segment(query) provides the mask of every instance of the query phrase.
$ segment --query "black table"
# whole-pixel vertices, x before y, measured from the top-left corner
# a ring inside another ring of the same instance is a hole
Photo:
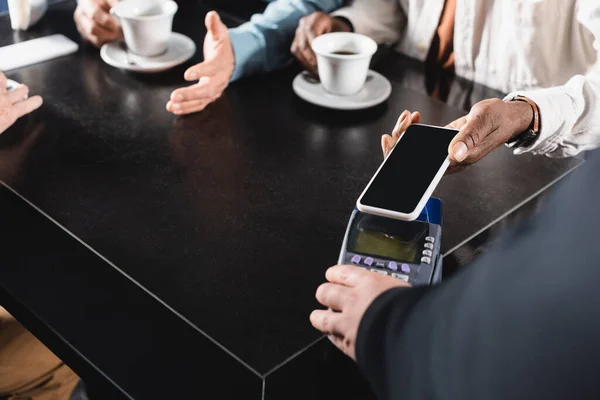
[[[381,55],[375,67],[393,80],[393,94],[387,103],[361,112],[341,112],[321,109],[303,102],[292,93],[291,84],[298,67],[234,83],[219,101],[200,114],[174,118],[163,109],[171,91],[181,85],[184,68],[202,59],[199,53],[188,64],[163,74],[148,76],[125,73],[103,64],[97,51],[83,44],[78,54],[8,73],[45,97],[44,107],[0,137],[0,233],[2,256],[0,271],[0,303],[106,398],[264,398],[268,399],[368,397],[368,389],[358,377],[356,367],[309,326],[308,315],[316,306],[313,295],[327,267],[335,262],[345,227],[356,198],[381,161],[380,134],[390,131],[402,109],[421,110],[424,122],[443,125],[464,112],[432,99],[419,92],[419,66],[397,55]],[[580,164],[580,160],[511,155],[504,147],[462,173],[445,177],[435,194],[444,200],[443,247],[447,260],[470,239],[485,233]],[[79,41],[71,19],[74,3],[53,4],[44,23],[31,32],[12,35],[6,15],[0,18],[0,46],[57,31]],[[201,21],[208,7],[199,2],[181,2],[174,29],[193,37],[200,49],[204,31]],[[491,91],[459,81],[469,95]]]

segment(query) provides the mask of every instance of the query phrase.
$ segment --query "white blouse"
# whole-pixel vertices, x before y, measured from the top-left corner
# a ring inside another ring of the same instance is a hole
[[[539,105],[542,127],[538,140],[528,148],[516,149],[516,153],[529,152],[557,157],[572,156],[582,151],[600,147],[600,0],[457,0],[454,37],[455,67],[457,75],[509,94],[507,98],[525,94]],[[421,61],[425,61],[446,0],[354,0],[350,5],[331,14],[345,17],[353,24],[355,31],[371,37],[379,43],[396,44],[396,50]]]

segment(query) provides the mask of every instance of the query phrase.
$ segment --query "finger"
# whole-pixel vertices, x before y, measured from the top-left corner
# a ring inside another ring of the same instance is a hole
[[[29,92],[29,88],[25,85],[21,85],[12,91],[7,94],[7,98],[9,102],[11,105],[24,100],[27,99]]]
[[[393,146],[395,142],[393,138],[390,135],[384,134],[381,139],[381,144],[384,158],[386,158],[393,147]]]
[[[348,300],[350,296],[349,292],[351,289],[345,286],[328,282],[323,284],[318,287],[315,296],[317,300],[320,304],[333,310],[340,311],[344,310],[344,306],[348,304]]]
[[[392,132],[392,136],[394,140],[398,140],[401,134],[402,133],[407,129],[411,122],[411,114],[408,110],[404,110],[401,114],[398,119],[396,124]]]
[[[315,72],[312,68],[310,63],[306,59],[304,54],[300,51],[299,51],[295,54],[297,59],[300,63],[304,69],[314,74]]]
[[[332,311],[322,310],[314,310],[310,316],[310,320],[313,327],[322,332],[329,335],[335,335],[342,336],[341,321],[342,317],[341,313],[336,313]]]
[[[80,32],[85,39],[97,47],[99,47],[105,43],[109,41],[115,40],[120,36],[120,31],[111,31],[107,30],[100,26],[94,23],[91,19],[86,16],[82,16],[79,21],[79,28]]]
[[[297,41],[296,42],[296,50],[294,53],[299,61],[304,67],[306,69],[311,72],[316,73],[316,69],[313,62],[309,59],[310,54],[307,50],[309,46],[304,31],[300,31],[296,36]]]
[[[226,81],[224,85],[222,82],[215,82],[216,78],[213,78],[212,80],[177,89],[171,94],[170,100],[174,103],[180,103],[190,101],[219,97],[227,85]]]
[[[218,41],[224,38],[227,34],[227,27],[223,23],[219,15],[216,11],[210,11],[206,16],[205,23],[208,33],[210,33],[214,41]]]
[[[344,342],[342,337],[331,334],[330,334],[326,336],[328,337],[328,339],[339,349],[343,351],[344,351]]]
[[[189,107],[184,110],[179,110],[173,111],[173,114],[178,115],[184,115],[191,114],[202,111],[208,107],[213,101],[208,101],[204,102],[199,102],[198,105]]]
[[[320,19],[314,23],[310,23],[304,24],[304,31],[307,38],[309,44],[311,44],[314,39],[330,30],[327,27],[327,19]]]
[[[411,114],[412,122],[413,124],[417,124],[420,123],[421,120],[421,116],[420,112],[414,112]]]
[[[473,116],[469,115],[466,118],[468,122],[461,126],[458,133],[449,145],[449,154],[452,160],[456,162],[463,162],[468,156],[470,151],[473,151],[479,143],[485,134],[484,132],[485,126],[484,118],[477,115]]]
[[[210,77],[215,75],[220,71],[214,63],[210,62],[206,61],[195,65],[186,70],[184,74],[184,79],[188,81],[198,80],[202,77]]]
[[[187,114],[200,111],[204,109],[209,104],[215,100],[207,99],[204,100],[195,100],[187,102],[180,103],[176,103],[170,102],[170,111],[177,115]]]
[[[306,67],[311,73],[317,74],[317,63],[316,56],[311,46],[311,41],[308,36],[304,36],[303,46],[301,48],[302,56],[306,63]]]
[[[43,102],[41,96],[34,96],[26,100],[17,103],[12,106],[12,110],[13,114],[16,119],[20,118],[25,115],[28,114],[37,109],[41,106]]]
[[[365,274],[365,270],[349,265],[337,265],[328,269],[325,274],[326,278],[329,282],[340,284],[349,287],[353,287],[357,285],[361,277]]]
[[[465,123],[466,125],[467,120],[465,116],[453,121],[447,125],[446,126],[447,128],[454,129],[460,129]]]
[[[0,72],[0,93],[6,93],[7,91],[7,85],[8,87],[7,79],[4,73]]]
[[[306,59],[307,65],[307,69],[311,72],[316,75],[318,74],[318,68],[316,56],[314,52],[310,46],[305,49],[304,54],[304,58]]]
[[[119,25],[117,21],[109,14],[110,6],[109,2],[102,1],[98,3],[87,1],[81,3],[81,10],[84,16],[88,19],[106,30],[110,32],[115,32],[119,30]]]

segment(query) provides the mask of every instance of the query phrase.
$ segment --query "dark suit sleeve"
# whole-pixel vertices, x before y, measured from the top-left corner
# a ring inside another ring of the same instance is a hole
[[[495,248],[451,279],[434,288],[394,289],[383,294],[370,306],[360,324],[356,350],[359,367],[380,399],[422,400],[427,399],[509,399],[513,400],[550,399],[600,399],[600,234],[600,155],[595,155],[570,177],[560,188],[538,216],[508,233]]]

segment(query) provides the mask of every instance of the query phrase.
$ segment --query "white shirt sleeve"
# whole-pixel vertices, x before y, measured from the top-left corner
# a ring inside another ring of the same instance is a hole
[[[406,0],[353,0],[351,4],[336,11],[331,14],[333,16],[338,16],[346,18],[352,23],[355,32],[368,36],[375,40],[379,44],[391,44],[399,41],[406,22],[405,4]]]
[[[579,0],[577,12],[577,21],[594,35],[594,48],[596,52],[596,62],[585,75],[577,75],[573,77],[564,85],[555,87],[528,91],[519,91],[509,94],[505,99],[511,99],[518,95],[526,96],[535,102],[539,108],[541,123],[541,130],[538,139],[529,147],[516,149],[515,154],[527,153],[542,154],[552,157],[567,157],[576,155],[582,151],[594,149],[600,147],[600,2],[596,0]]]

